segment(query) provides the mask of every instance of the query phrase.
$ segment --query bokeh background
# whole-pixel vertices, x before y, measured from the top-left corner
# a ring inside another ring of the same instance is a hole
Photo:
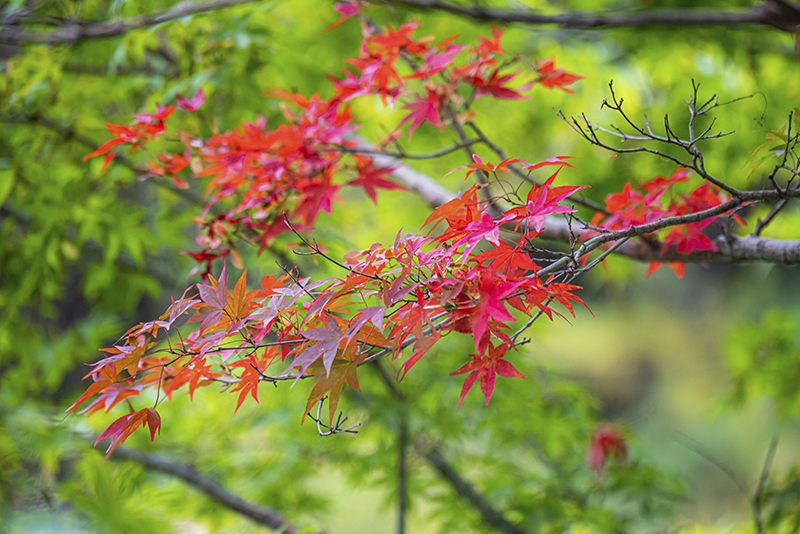
[[[448,376],[470,351],[469,339],[450,339],[416,367],[399,386],[407,401],[399,407],[371,367],[361,372],[364,394],[347,394],[339,407],[361,427],[358,435],[320,437],[312,424],[299,425],[310,384],[260,389],[260,405],[248,401],[234,416],[236,397],[211,386],[160,405],[164,427],[154,444],[137,433],[127,445],[196,469],[247,500],[275,508],[296,524],[333,533],[390,532],[396,523],[398,419],[406,416],[413,439],[432,440],[485,496],[532,532],[753,532],[752,501],[772,438],[780,436],[766,487],[765,515],[776,513],[775,531],[790,531],[800,512],[798,397],[800,382],[800,279],[797,268],[771,265],[689,265],[682,281],[666,268],[645,280],[646,265],[613,258],[578,281],[593,315],[582,309],[570,320],[538,321],[515,364],[530,380],[500,380],[488,409],[474,390],[455,413],[462,379]],[[118,458],[105,463],[91,440],[126,408],[90,418],[63,415],[80,392],[85,366],[132,324],[158,316],[191,282],[192,260],[178,252],[194,247],[196,204],[116,161],[102,174],[99,159],[83,163],[82,157],[108,138],[105,122],[122,123],[202,87],[208,102],[182,126],[205,135],[266,116],[272,125],[282,121],[278,101],[261,93],[276,88],[332,94],[326,74],[340,75],[346,57],[356,57],[361,34],[355,19],[327,34],[323,30],[339,16],[325,0],[278,0],[248,3],[130,31],[115,37],[16,47],[4,41],[0,85],[0,532],[260,532],[264,529],[175,478]],[[615,157],[583,141],[553,111],[586,116],[603,125],[620,124],[620,117],[600,106],[612,81],[631,118],[651,117],[656,128],[667,113],[675,130],[685,129],[692,80],[700,84],[700,97],[749,98],[717,109],[717,129],[736,134],[703,145],[710,171],[738,189],[767,187],[764,171],[748,175],[747,159],[769,130],[779,130],[800,100],[800,67],[791,34],[766,27],[656,27],[588,31],[511,25],[504,34],[504,49],[529,60],[556,57],[558,65],[583,76],[572,95],[539,87],[524,101],[479,100],[477,124],[509,154],[532,162],[556,155],[578,155],[580,171],[564,170],[561,183],[592,185],[586,196],[598,202],[627,183],[672,173],[674,164],[646,154]],[[321,216],[312,235],[334,255],[393,240],[399,228],[416,232],[431,208],[409,191],[381,191],[377,208],[361,193],[347,191],[331,214]],[[409,532],[482,532],[489,529],[413,446],[409,452]],[[169,9],[171,1],[63,0],[0,3],[0,28],[43,30],[74,21],[111,20]],[[437,11],[417,12],[395,5],[367,12],[382,25],[420,18],[419,35],[460,35],[459,44],[490,33],[490,26]],[[598,478],[582,460],[593,429],[602,421],[618,423],[628,438],[631,461]],[[271,251],[242,250],[251,280],[279,272],[274,260],[288,256],[305,272],[332,277],[335,268],[292,254],[293,236],[282,236]],[[697,2],[639,0],[550,2],[529,0],[523,3],[544,12],[698,7]],[[353,105],[364,138],[377,141],[405,115],[402,109],[385,109],[378,100],[361,99]],[[425,124],[404,147],[411,152],[447,146],[456,138]],[[791,204],[763,235],[797,240],[800,212]],[[456,153],[436,160],[412,162],[415,168],[437,179],[467,161]],[[708,9],[748,8],[756,1],[705,1]],[[456,173],[441,180],[452,191],[466,186]],[[132,152],[128,159],[140,165],[147,156]]]

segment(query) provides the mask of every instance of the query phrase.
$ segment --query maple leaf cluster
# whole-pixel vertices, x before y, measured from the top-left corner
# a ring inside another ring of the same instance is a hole
[[[621,192],[609,194],[605,200],[608,216],[600,212],[596,213],[591,221],[592,225],[611,230],[620,230],[649,223],[669,217],[695,213],[715,207],[727,201],[730,197],[708,182],[700,185],[687,194],[683,193],[674,196],[667,202],[662,198],[675,184],[689,181],[691,171],[679,166],[670,177],[658,176],[635,187],[630,182],[626,183]],[[721,216],[716,216],[692,223],[675,226],[665,230],[661,236],[658,231],[648,237],[659,238],[662,245],[662,253],[672,246],[679,254],[689,254],[696,250],[705,250],[716,251],[717,247],[705,233],[706,229]],[[684,277],[684,263],[679,261],[668,262],[669,266],[680,279]],[[649,263],[647,278],[662,266],[662,262],[654,261]],[[740,224],[744,224],[743,220],[734,214],[732,218]]]
[[[281,99],[284,122],[270,129],[265,118],[204,139],[182,133],[180,154],[164,153],[148,165],[147,176],[170,177],[178,188],[189,186],[178,174],[190,169],[193,177],[205,179],[206,210],[198,221],[204,233],[197,239],[202,251],[189,253],[204,266],[204,282],[191,286],[157,319],[134,326],[115,343],[85,376],[93,382],[67,411],[93,415],[140,396],[147,390],[155,391],[155,405],[118,418],[100,437],[112,438],[107,457],[138,428],[147,425],[153,439],[161,424],[156,405],[185,386],[191,398],[198,388],[217,383],[238,394],[236,411],[249,396],[258,401],[258,385],[311,378],[314,382],[303,416],[327,395],[331,422],[345,386],[359,390],[358,367],[380,357],[397,360],[399,381],[441,340],[457,333],[471,336],[475,351],[452,375],[466,375],[456,409],[477,381],[488,406],[498,377],[525,378],[508,359],[521,344],[520,333],[542,314],[552,320],[565,310],[574,316],[574,302],[584,306],[571,274],[540,268],[531,255],[539,250],[533,242],[553,215],[568,215],[576,210],[561,203],[586,186],[553,186],[559,171],[573,167],[564,155],[533,164],[511,157],[496,165],[473,154],[473,162],[452,171],[478,172],[488,181],[515,166],[529,173],[512,194],[504,194],[505,208],[483,190],[488,184],[475,184],[431,213],[418,234],[398,234],[393,243],[348,253],[340,265],[348,271],[345,276],[323,280],[296,277],[291,271],[278,278],[266,275],[258,288],[247,288],[247,269],[230,288],[225,262],[218,279],[210,275],[213,259],[229,257],[235,267],[240,260],[233,241],[242,237],[264,249],[282,232],[308,232],[322,212],[330,212],[342,186],[361,187],[373,202],[377,202],[376,188],[398,189],[402,187],[385,178],[392,170],[376,168],[371,158],[352,152],[355,142],[346,137],[357,128],[347,102],[356,97],[375,96],[388,106],[405,96],[410,80],[424,80],[425,95],[415,93],[399,126],[408,124],[410,137],[425,120],[442,129],[445,124],[469,120],[464,102],[485,96],[515,101],[535,84],[565,89],[580,77],[556,68],[552,59],[536,64],[528,81],[512,89],[508,84],[523,72],[506,72],[510,62],[498,64],[503,31],[493,26],[491,38],[481,37],[473,48],[453,43],[455,35],[433,45],[433,38],[416,39],[417,21],[380,32],[361,18],[363,38],[358,57],[350,59],[343,79],[331,78],[334,95],[328,99],[275,89],[266,95]],[[720,204],[726,198],[706,184],[666,202],[662,198],[675,183],[686,181],[689,173],[680,169],[668,178],[659,177],[606,198],[607,214],[598,214],[591,224],[610,230],[622,230],[666,217],[698,212]],[[138,115],[131,126],[107,125],[115,137],[86,158],[105,154],[105,167],[122,144],[135,150],[164,134],[173,106]],[[702,232],[714,218],[668,230],[662,241],[682,253],[715,247]],[[337,5],[341,23],[360,14],[368,5],[361,0]],[[609,453],[622,454],[620,446],[599,440],[590,462],[597,466]],[[177,108],[193,113],[205,103],[202,89],[190,98],[178,97]],[[546,167],[557,168],[544,182],[535,182],[529,174]],[[512,331],[515,315],[531,318],[523,328]],[[465,49],[468,57],[464,65],[454,64]],[[303,239],[316,255],[321,250]]]
[[[573,302],[584,304],[574,292],[579,286],[538,277],[539,266],[530,259],[531,241],[542,229],[542,216],[573,211],[558,203],[584,186],[551,187],[557,172],[541,185],[532,187],[525,202],[493,215],[487,199],[478,199],[478,183],[432,213],[422,227],[430,227],[426,234],[398,235],[392,245],[375,244],[367,249],[347,254],[342,265],[349,270],[345,277],[314,281],[287,273],[279,278],[265,276],[259,289],[247,289],[246,270],[230,290],[225,266],[219,277],[192,286],[157,319],[131,328],[86,375],[94,381],[68,411],[74,411],[86,401],[90,401],[79,413],[107,411],[124,400],[139,396],[147,388],[155,389],[159,398],[170,399],[175,391],[185,386],[192,397],[197,388],[219,382],[238,394],[237,411],[248,395],[257,401],[259,383],[316,377],[304,415],[327,394],[332,419],[345,384],[358,390],[358,366],[386,354],[399,362],[400,381],[441,339],[458,332],[472,336],[475,349],[470,361],[452,374],[468,374],[457,406],[478,379],[488,406],[497,377],[524,377],[506,358],[508,351],[516,349],[518,333],[511,332],[514,311],[527,316],[544,313],[551,319],[562,314],[551,306],[558,304],[574,315]],[[160,423],[153,407],[116,420],[102,436],[113,438],[108,454],[135,429],[146,423],[153,433]],[[517,159],[526,169],[568,164],[558,157],[531,166]],[[177,326],[178,318],[193,312],[187,323]],[[492,168],[503,171],[509,161]],[[200,327],[189,332],[193,323]]]
[[[538,83],[548,88],[565,87],[582,78],[555,68],[552,58],[529,70],[529,80],[513,90],[508,84],[522,72],[506,73],[511,60],[499,65],[497,57],[503,53],[501,39],[504,31],[493,26],[491,39],[480,36],[475,47],[452,43],[458,36],[451,36],[434,45],[432,37],[416,38],[414,34],[420,23],[416,21],[380,30],[361,18],[363,39],[357,57],[345,60],[354,70],[345,69],[342,80],[329,75],[333,95],[327,99],[318,94],[307,96],[277,88],[264,95],[284,100],[281,106],[284,122],[271,128],[264,117],[231,130],[203,138],[180,132],[183,149],[180,153],[162,153],[148,163],[144,177],[168,178],[179,188],[190,187],[182,173],[191,172],[191,177],[205,180],[204,197],[207,202],[201,217],[195,219],[202,231],[196,242],[202,249],[188,252],[206,277],[216,259],[229,258],[237,268],[243,266],[237,244],[241,239],[257,246],[261,253],[278,235],[290,231],[283,214],[299,232],[310,230],[321,213],[330,213],[335,202],[340,202],[339,192],[343,186],[361,187],[373,202],[377,202],[376,189],[404,189],[385,177],[391,170],[376,169],[368,157],[351,153],[357,143],[347,136],[357,129],[348,102],[358,97],[378,96],[384,105],[392,106],[408,92],[408,81],[423,80],[425,94],[414,93],[403,107],[409,111],[386,142],[396,139],[400,127],[408,125],[409,137],[426,121],[441,129],[449,121],[466,119],[460,111],[468,100],[488,95],[501,99],[523,99],[523,93]],[[175,106],[158,107],[156,114],[139,114],[131,126],[107,124],[114,137],[84,159],[105,155],[103,171],[123,144],[133,151],[161,138]],[[337,4],[334,9],[343,15],[332,28],[361,13],[369,4],[361,1]],[[206,100],[201,88],[191,99],[179,95],[176,104],[179,109],[194,113]],[[455,61],[464,50],[469,52],[465,65],[456,66]],[[471,91],[469,98],[459,93],[462,86]]]

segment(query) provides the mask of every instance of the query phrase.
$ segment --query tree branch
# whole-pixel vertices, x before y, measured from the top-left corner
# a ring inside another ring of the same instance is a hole
[[[658,244],[629,241],[620,246],[614,253],[642,262],[659,261],[680,261],[688,263],[728,263],[759,262],[785,264],[800,264],[800,241],[777,240],[750,236],[744,237],[728,236],[719,236],[715,242],[718,250],[694,251],[690,254],[680,254],[671,248],[666,248]],[[394,167],[393,176],[410,189],[414,191],[433,206],[439,206],[455,198],[455,194],[442,186],[431,178],[396,159],[382,154],[372,155],[375,166],[379,168]],[[547,216],[544,229],[538,239],[570,243],[571,234],[581,237],[588,231],[574,225],[572,230],[563,218]],[[781,194],[775,190],[741,192],[742,200],[781,200]],[[797,190],[791,190],[785,194],[796,197],[800,195]]]
[[[45,43],[76,42],[83,39],[92,38],[105,38],[116,37],[134,29],[153,26],[200,12],[217,10],[236,5],[255,1],[253,0],[218,0],[197,5],[187,1],[178,3],[166,10],[141,16],[128,17],[116,21],[104,22],[80,22],[61,27],[51,32],[44,32],[31,30],[18,26],[0,28],[0,41],[16,43],[27,42]]]
[[[462,477],[437,447],[427,444],[425,438],[418,438],[413,441],[414,449],[429,461],[432,467],[450,484],[454,491],[472,505],[478,513],[485,524],[507,534],[525,534],[524,530],[509,520],[477,491],[471,483]],[[376,360],[374,364],[384,384],[394,399],[401,404],[405,404],[405,398],[402,392],[398,389],[393,380],[380,361]],[[401,406],[402,411],[406,406]]]
[[[117,460],[124,460],[136,462],[150,470],[169,475],[180,479],[220,504],[260,524],[287,534],[294,534],[301,528],[289,522],[278,512],[274,509],[249,502],[231,493],[218,483],[200,473],[191,465],[169,461],[137,450],[118,446],[111,458]]]
[[[398,462],[398,480],[397,525],[396,534],[405,534],[406,530],[406,517],[408,506],[408,484],[407,461],[408,435],[408,419],[403,405],[398,415],[399,419],[397,432]]]
[[[774,458],[778,443],[778,437],[777,435],[771,440],[767,454],[752,502],[753,517],[756,528],[757,534],[763,534],[764,530],[762,515],[763,495],[765,487]]]
[[[759,25],[770,26],[786,32],[795,32],[800,22],[800,9],[784,0],[767,0],[762,4],[746,10],[690,9],[653,9],[618,13],[581,11],[552,15],[539,14],[532,10],[506,10],[489,8],[473,3],[471,7],[438,0],[383,0],[387,3],[419,8],[439,10],[480,21],[492,21],[504,23],[520,23],[537,26],[546,25],[554,25],[567,29],[585,30],[611,28],[653,26],[710,26],[733,27],[745,25]]]
[[[414,444],[416,450],[426,458],[431,465],[444,479],[448,481],[457,494],[469,502],[479,514],[484,523],[506,534],[526,534],[523,529],[510,521],[499,511],[494,508],[475,488],[470,482],[463,478],[437,447],[427,448],[417,439]]]

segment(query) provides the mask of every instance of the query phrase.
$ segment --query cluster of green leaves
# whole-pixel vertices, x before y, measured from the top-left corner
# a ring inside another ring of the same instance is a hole
[[[800,413],[800,392],[797,385],[800,380],[800,333],[797,328],[798,318],[795,313],[784,309],[773,309],[766,313],[761,322],[753,324],[740,324],[732,333],[727,342],[727,358],[733,376],[734,386],[731,400],[740,405],[748,401],[768,398],[772,399],[783,417],[796,416]]]

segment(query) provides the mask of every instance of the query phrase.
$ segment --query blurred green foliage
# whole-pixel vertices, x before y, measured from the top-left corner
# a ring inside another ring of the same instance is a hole
[[[728,339],[727,357],[732,373],[734,384],[732,399],[736,404],[741,404],[754,398],[769,397],[773,399],[782,416],[786,417],[797,414],[800,409],[800,395],[798,395],[798,383],[800,383],[800,333],[797,328],[798,316],[783,310],[774,309],[766,313],[762,321],[752,324],[747,323],[739,325]]]
[[[531,532],[750,531],[749,498],[703,485],[722,474],[701,455],[727,457],[748,480],[757,480],[769,432],[780,426],[784,434],[764,498],[766,526],[780,532],[798,531],[797,421],[800,360],[796,269],[719,267],[688,269],[687,280],[677,283],[665,272],[643,283],[644,267],[613,258],[608,272],[594,271],[582,281],[595,318],[582,311],[573,323],[539,324],[518,368],[532,379],[503,381],[488,410],[474,393],[454,412],[461,382],[448,376],[471,350],[468,342],[452,341],[415,368],[400,385],[405,401],[392,397],[373,366],[362,370],[363,394],[349,394],[340,407],[361,426],[359,434],[320,438],[310,422],[299,423],[310,384],[260,390],[260,405],[247,402],[234,417],[235,398],[211,386],[163,404],[164,433],[153,443],[137,433],[128,445],[192,465],[246,499],[274,507],[296,524],[326,527],[330,533],[390,530],[397,498],[398,424],[407,419],[410,437],[408,479],[410,532],[484,532],[479,516],[425,460],[425,448],[436,445],[460,473],[512,521]],[[263,116],[280,121],[277,101],[260,96],[273,87],[331,94],[326,74],[340,75],[346,57],[356,56],[361,34],[353,20],[329,35],[322,32],[336,17],[328,2],[275,0],[241,5],[127,32],[123,36],[49,45],[28,44],[2,63],[0,81],[0,532],[255,532],[263,530],[177,480],[126,461],[103,463],[90,438],[123,412],[62,420],[63,410],[75,399],[87,363],[131,324],[156,317],[186,285],[191,262],[177,252],[192,248],[200,185],[188,197],[157,180],[140,181],[134,168],[149,156],[135,151],[100,174],[101,161],[82,162],[82,157],[107,138],[105,122],[120,123],[203,87],[208,103],[181,127],[207,135]],[[754,97],[719,109],[716,129],[738,133],[703,145],[709,170],[735,187],[759,188],[766,178],[741,168],[766,131],[780,128],[800,98],[793,38],[765,28],[628,29],[590,32],[510,26],[503,47],[529,59],[557,58],[557,65],[584,76],[575,95],[541,89],[525,102],[477,101],[478,125],[509,154],[533,161],[564,153],[581,157],[582,173],[561,174],[565,182],[590,184],[596,202],[627,182],[672,173],[673,164],[645,154],[614,158],[582,141],[552,110],[619,126],[620,117],[599,108],[612,80],[631,117],[650,116],[657,131],[665,113],[676,131],[686,129],[691,78],[701,83],[701,96],[729,100],[754,93]],[[336,255],[418,228],[430,209],[408,192],[382,191],[378,208],[354,193],[320,220],[313,235]],[[102,21],[168,9],[169,0],[65,0],[37,5],[27,26],[44,30],[51,21]],[[599,419],[620,419],[630,430],[630,460],[595,475],[584,462],[584,453]],[[459,43],[490,32],[489,26],[431,11],[422,16],[421,36],[460,34]],[[405,112],[362,99],[353,105],[365,137],[371,140],[392,129]],[[526,3],[542,10],[696,7],[691,1],[575,1]],[[277,272],[274,253],[284,257],[292,240],[286,235],[266,254],[243,253],[253,279]],[[409,153],[450,145],[455,136],[424,124],[406,146]],[[790,206],[764,235],[796,239],[800,212]],[[413,165],[436,179],[464,162],[462,153]],[[675,430],[695,435],[712,449],[674,453]],[[382,25],[406,20],[412,12],[396,7],[368,12]],[[303,271],[329,277],[335,267],[293,257]],[[762,442],[744,445],[735,426],[758,429]],[[23,1],[0,4],[3,18],[22,8]],[[725,398],[736,400],[735,409],[713,417]],[[442,181],[453,190],[465,187],[455,174]],[[703,5],[729,8],[753,3],[720,1]],[[756,324],[761,311],[778,305],[790,309],[771,312]],[[723,366],[723,337],[729,332],[727,367]]]

